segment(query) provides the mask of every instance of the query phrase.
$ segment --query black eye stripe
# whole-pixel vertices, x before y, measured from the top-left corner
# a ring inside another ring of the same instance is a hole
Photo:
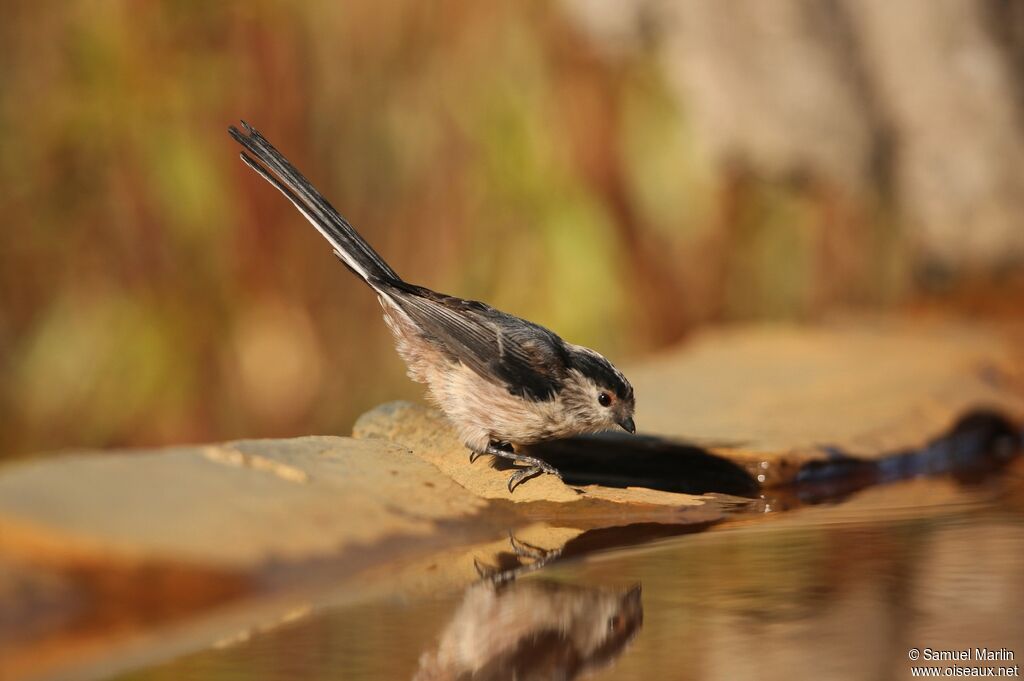
[[[632,392],[632,387],[618,371],[606,359],[595,353],[583,352],[572,353],[570,360],[573,366],[598,385],[603,385],[612,393],[621,399],[630,399]]]

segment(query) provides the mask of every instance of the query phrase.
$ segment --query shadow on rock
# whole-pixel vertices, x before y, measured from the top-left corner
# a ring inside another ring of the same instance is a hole
[[[715,493],[747,497],[756,496],[760,490],[759,484],[743,467],[727,459],[710,453],[700,447],[649,436],[637,436],[613,433],[600,434],[559,440],[531,446],[528,453],[549,463],[560,471],[567,485],[602,485],[608,487],[642,487],[664,491],[697,495]]]

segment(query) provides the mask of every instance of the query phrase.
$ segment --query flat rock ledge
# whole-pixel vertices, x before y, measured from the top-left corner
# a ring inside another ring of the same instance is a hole
[[[989,414],[1019,431],[1024,421],[1024,336],[1019,328],[999,328],[924,318],[911,323],[882,319],[860,320],[855,323],[810,327],[771,325],[707,332],[679,349],[627,369],[637,396],[636,421],[639,435],[692,447],[739,464],[766,487],[792,484],[805,466],[844,456],[872,462],[921,449],[950,435],[970,415]],[[399,401],[373,409],[358,420],[352,434],[358,438],[381,438],[398,443],[432,464],[465,489],[484,499],[508,499],[518,504],[542,501],[569,503],[585,498],[619,503],[698,504],[700,499],[639,488],[570,487],[547,475],[521,485],[510,498],[505,485],[509,472],[493,468],[487,455],[472,465],[450,426],[435,409]],[[623,456],[644,448],[619,437]]]
[[[495,468],[493,457],[483,456],[471,465],[469,461],[469,453],[443,415],[435,409],[408,402],[393,402],[376,408],[358,418],[352,434],[357,439],[386,440],[407,447],[411,453],[436,467],[444,476],[479,498],[510,502],[515,507],[537,506],[530,511],[533,516],[546,515],[542,509],[552,509],[554,503],[561,506],[546,519],[552,522],[572,522],[574,515],[589,516],[598,508],[602,514],[619,512],[629,514],[632,519],[647,515],[664,515],[707,503],[701,496],[660,491],[641,487],[606,487],[595,485],[576,486],[566,484],[552,475],[540,475],[521,484],[510,495],[507,485],[512,468]]]
[[[45,562],[171,561],[230,570],[247,570],[259,564],[289,564],[318,559],[397,535],[412,540],[434,534],[436,525],[477,514],[484,503],[438,473],[427,463],[395,444],[338,437],[306,437],[288,440],[241,441],[215,445],[154,450],[71,454],[9,467],[0,476],[0,548],[7,554],[20,554]]]
[[[640,433],[688,442],[747,466],[765,486],[789,484],[806,464],[833,458],[838,454],[872,461],[919,449],[949,434],[964,417],[982,412],[998,416],[1019,431],[1024,421],[1024,329],[1019,325],[958,322],[941,317],[922,316],[911,320],[863,316],[817,327],[770,325],[706,332],[679,349],[630,368],[629,375],[638,397],[636,424]]]

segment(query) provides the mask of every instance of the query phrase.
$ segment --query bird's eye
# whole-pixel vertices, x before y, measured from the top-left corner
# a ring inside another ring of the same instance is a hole
[[[601,392],[598,397],[599,404],[603,407],[607,407],[611,405],[612,399],[609,393],[605,392]]]

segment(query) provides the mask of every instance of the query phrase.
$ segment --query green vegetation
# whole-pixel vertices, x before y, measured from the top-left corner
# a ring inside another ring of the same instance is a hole
[[[596,55],[554,4],[540,3],[305,3],[289,6],[261,1],[237,4],[115,1],[52,6],[15,1],[0,28],[5,53],[0,62],[0,199],[0,455],[70,447],[128,445],[348,431],[354,416],[381,401],[420,394],[405,378],[372,298],[342,269],[291,208],[240,164],[225,126],[243,116],[284,149],[408,279],[507,308],[622,360],[678,340],[699,323],[743,318],[811,316],[829,302],[883,298],[895,285],[868,267],[845,269],[819,259],[828,200],[797,186],[769,184],[710,166],[650,53],[611,62]],[[892,256],[866,233],[849,237],[873,261]]]

